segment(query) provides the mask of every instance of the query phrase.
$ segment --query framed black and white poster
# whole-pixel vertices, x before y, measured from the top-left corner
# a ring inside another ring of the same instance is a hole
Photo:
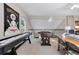
[[[6,4],[4,4],[4,35],[11,35],[15,33],[19,32],[19,13],[17,12]]]

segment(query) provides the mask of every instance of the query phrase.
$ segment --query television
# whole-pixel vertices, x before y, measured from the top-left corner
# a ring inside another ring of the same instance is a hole
[[[69,34],[75,34],[75,32],[72,28],[70,31],[69,29]]]

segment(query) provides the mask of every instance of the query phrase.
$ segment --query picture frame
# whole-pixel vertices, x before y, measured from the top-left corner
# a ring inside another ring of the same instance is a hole
[[[4,2],[4,36],[7,35],[9,35],[9,33],[13,33],[12,34],[17,31],[19,31],[19,13],[6,4]]]

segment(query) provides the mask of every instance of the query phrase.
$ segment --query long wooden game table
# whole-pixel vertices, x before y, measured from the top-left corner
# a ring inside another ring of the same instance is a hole
[[[17,54],[16,50],[16,46],[18,46],[21,42],[25,42],[27,37],[29,41],[30,40],[29,36],[33,33],[25,32],[27,33],[24,33],[13,36],[5,38],[2,38],[0,41],[0,55],[3,55],[9,53],[10,50],[11,54],[16,55]],[[31,43],[31,42],[30,41],[30,43]]]

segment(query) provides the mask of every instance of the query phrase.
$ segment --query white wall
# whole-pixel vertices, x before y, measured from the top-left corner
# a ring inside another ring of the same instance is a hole
[[[29,23],[28,16],[16,3],[7,3],[8,7],[9,6],[20,14],[19,18],[20,16],[19,21],[20,23],[23,18],[25,22],[26,27],[25,25],[25,30],[23,31],[21,31],[21,27],[22,28],[20,24],[20,32],[15,34],[12,34],[14,35],[25,32],[29,31],[29,25],[30,27]],[[2,3],[0,3],[0,38],[3,38],[4,36],[4,4]],[[11,35],[7,35],[9,36],[13,36]],[[6,36],[6,37],[7,37],[7,36]]]
[[[1,2],[0,5],[0,38],[4,36],[4,13],[3,10],[4,12],[3,6],[4,6]]]
[[[36,33],[40,31],[48,31],[52,32],[57,35],[61,37],[61,35],[65,32],[64,28],[65,30],[65,26],[72,26],[74,29],[74,22],[75,20],[79,20],[79,17],[77,16],[65,16],[59,17],[61,16],[54,16],[56,17],[52,17],[52,21],[50,22],[48,22],[48,19],[50,18],[42,17],[31,17],[31,19],[30,19],[33,29],[34,32]],[[56,30],[55,31],[55,29],[56,29]]]
[[[54,17],[52,17],[52,21],[50,22],[48,22],[49,17],[31,17],[30,20],[31,23],[33,28],[33,33],[36,33],[42,31],[50,31],[50,32],[55,34],[61,37],[62,33],[66,32],[64,30],[64,29],[66,25],[66,24],[65,20],[66,22],[66,17],[62,16],[63,17],[58,16],[60,17],[56,16]]]
[[[48,19],[50,18],[37,18],[35,19],[36,18],[32,19],[33,18],[30,19],[33,29],[64,29],[65,25],[65,23],[66,17],[52,17],[52,21],[50,22],[48,22]]]

